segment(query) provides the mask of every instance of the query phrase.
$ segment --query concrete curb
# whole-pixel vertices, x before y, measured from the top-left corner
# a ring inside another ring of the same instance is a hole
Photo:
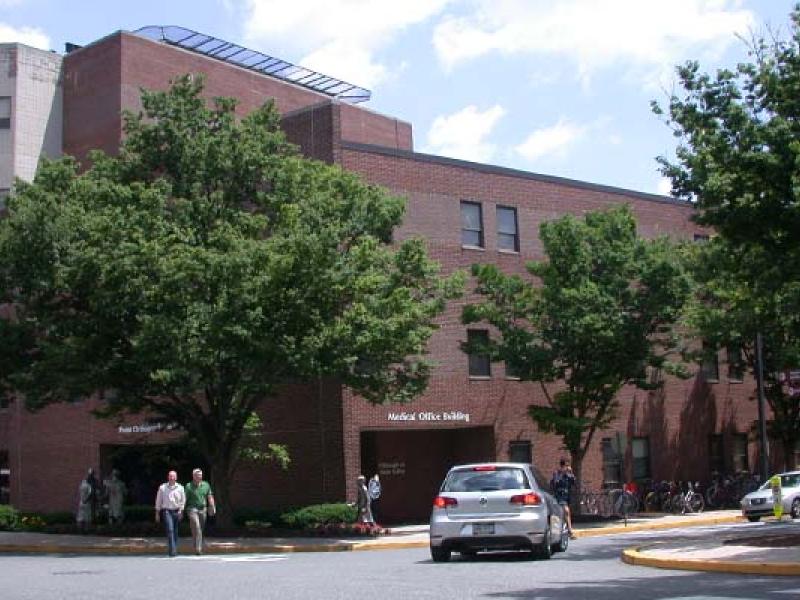
[[[628,548],[622,552],[621,560],[627,564],[673,570],[685,570],[744,574],[796,576],[800,575],[800,563],[775,563],[715,560],[703,559],[678,559],[659,557],[645,554],[647,546]]]
[[[740,515],[731,515],[727,516],[706,518],[694,518],[670,522],[638,523],[631,524],[627,526],[622,525],[592,529],[575,530],[574,533],[577,538],[581,538],[632,532],[640,531],[670,529],[685,527],[691,527],[744,522],[744,518]]]
[[[335,542],[324,544],[296,544],[229,545],[224,542],[212,542],[206,548],[205,555],[230,554],[286,553],[319,552],[340,552],[424,548],[430,546],[426,536],[424,540],[394,541],[357,541]],[[126,555],[162,555],[166,553],[166,544],[130,545],[78,545],[44,543],[40,544],[0,544],[0,554],[15,553]],[[575,537],[582,538],[620,534],[640,531],[670,529],[740,522],[744,520],[739,514],[708,518],[692,518],[667,522],[640,523],[591,529],[575,530]],[[192,554],[190,548],[182,549],[186,555]]]

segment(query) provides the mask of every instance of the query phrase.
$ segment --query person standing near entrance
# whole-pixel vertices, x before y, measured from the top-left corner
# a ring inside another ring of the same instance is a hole
[[[379,506],[382,488],[381,487],[381,483],[377,472],[369,481],[367,486],[368,490],[369,498],[371,502],[371,512],[374,523],[378,523],[380,517]]]
[[[125,484],[119,477],[119,470],[113,469],[110,479],[104,480],[104,488],[108,505],[108,524],[121,523],[124,517],[123,508],[124,499],[127,492]]]
[[[174,470],[168,472],[168,481],[159,486],[155,503],[155,522],[163,521],[167,538],[168,555],[172,557],[176,556],[178,548],[178,529],[186,503],[186,496],[184,488],[177,480],[177,474]]]
[[[570,502],[572,488],[575,484],[576,479],[568,462],[562,458],[559,464],[559,469],[554,473],[550,483],[553,494],[558,504],[562,506],[566,520],[570,538],[575,539],[572,528]]]
[[[214,495],[209,483],[203,480],[203,473],[201,469],[197,468],[192,471],[192,481],[185,486],[186,498],[186,509],[193,539],[195,554],[200,555],[203,550],[203,532],[207,516],[214,516],[216,509]]]

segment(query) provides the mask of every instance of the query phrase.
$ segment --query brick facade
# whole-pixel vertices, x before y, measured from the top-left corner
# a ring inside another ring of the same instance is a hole
[[[306,155],[338,165],[407,198],[406,217],[396,237],[421,236],[445,273],[479,262],[497,262],[505,271],[523,274],[525,261],[543,258],[537,228],[547,220],[622,203],[631,205],[642,235],[689,239],[701,231],[690,221],[691,207],[666,198],[598,185],[413,153],[411,125],[355,106],[342,104],[323,95],[202,56],[125,33],[116,33],[64,58],[64,152],[82,157],[95,146],[113,153],[121,135],[120,109],[139,109],[139,88],[164,89],[171,78],[184,73],[205,73],[207,96],[235,96],[243,115],[273,96],[282,114],[287,135]],[[502,364],[493,364],[491,378],[470,378],[459,344],[466,339],[466,329],[459,322],[464,300],[449,305],[431,342],[430,355],[439,364],[424,395],[409,406],[373,406],[330,380],[285,389],[279,398],[265,402],[262,415],[270,441],[288,444],[293,460],[290,472],[271,467],[243,467],[236,480],[235,497],[238,505],[271,508],[355,498],[355,478],[361,472],[381,472],[385,492],[378,511],[389,520],[424,518],[442,475],[452,463],[470,460],[508,460],[511,442],[530,442],[533,463],[546,475],[564,453],[558,438],[540,433],[527,415],[527,406],[545,402],[538,385],[506,378]],[[599,488],[603,480],[602,437],[648,437],[653,478],[709,479],[708,435],[723,432],[728,448],[734,434],[749,434],[749,465],[755,465],[755,442],[750,430],[756,416],[752,380],[733,384],[723,375],[719,382],[706,382],[699,376],[686,381],[670,379],[662,393],[623,389],[619,417],[608,431],[596,434],[582,472],[590,488]],[[6,440],[12,472],[13,503],[26,510],[72,510],[77,486],[87,467],[104,468],[101,447],[167,443],[173,436],[160,432],[137,435],[120,432],[119,425],[97,421],[88,414],[92,402],[51,407],[33,416],[16,403],[0,415],[0,440]],[[482,204],[485,250],[462,248],[460,201]],[[517,208],[520,252],[497,251],[496,206]],[[630,444],[626,444],[625,478],[631,476]],[[414,420],[400,420],[401,413],[414,414]]]

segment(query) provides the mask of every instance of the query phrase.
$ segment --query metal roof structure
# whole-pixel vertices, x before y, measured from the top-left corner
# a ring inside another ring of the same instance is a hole
[[[295,84],[349,103],[357,103],[369,100],[372,94],[369,90],[265,54],[209,35],[197,32],[178,26],[147,26],[134,31],[135,35],[172,45],[269,76]]]

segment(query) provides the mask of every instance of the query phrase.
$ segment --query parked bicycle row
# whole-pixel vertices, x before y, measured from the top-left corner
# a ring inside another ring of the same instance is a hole
[[[615,487],[602,491],[583,490],[579,500],[579,512],[585,515],[624,516],[643,511],[652,512],[666,512],[680,514],[702,511],[707,508],[738,508],[741,497],[759,488],[759,478],[755,475],[744,472],[733,475],[721,475],[715,474],[711,482],[705,486],[701,486],[699,482],[672,481],[629,483],[619,488]]]

